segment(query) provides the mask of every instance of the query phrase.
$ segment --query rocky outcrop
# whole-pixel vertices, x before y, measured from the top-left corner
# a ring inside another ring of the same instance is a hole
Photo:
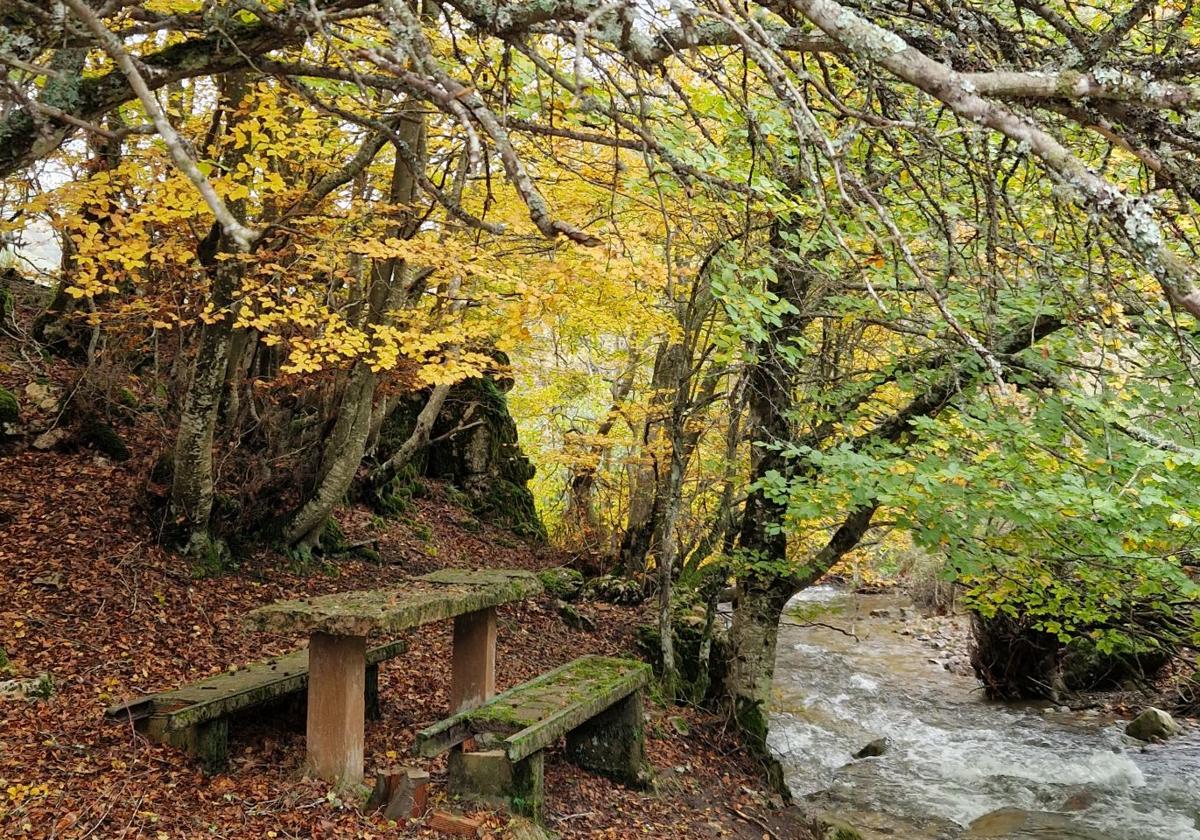
[[[464,492],[471,508],[477,515],[526,537],[542,540],[547,536],[527,484],[536,471],[520,447],[516,425],[509,412],[505,394],[512,386],[512,379],[485,377],[465,381],[451,388],[430,435],[431,445],[412,459],[409,477],[425,477],[446,480]],[[375,455],[377,461],[384,461],[407,439],[427,398],[427,394],[421,392],[402,402],[382,427]]]

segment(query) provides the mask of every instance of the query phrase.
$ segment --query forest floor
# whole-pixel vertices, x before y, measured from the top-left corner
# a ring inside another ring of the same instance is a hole
[[[325,567],[302,571],[279,555],[262,551],[220,578],[195,579],[184,561],[157,546],[142,504],[153,453],[135,451],[133,459],[117,463],[84,448],[72,454],[28,449],[4,457],[0,511],[0,637],[16,676],[51,675],[55,693],[45,700],[0,700],[0,836],[7,838],[239,838],[436,836],[419,821],[397,828],[327,796],[326,786],[302,778],[303,733],[275,722],[254,720],[232,728],[229,771],[209,778],[181,751],[148,742],[128,725],[104,719],[105,706],[129,696],[173,688],[241,664],[293,650],[304,640],[251,632],[239,620],[251,608],[281,598],[385,586],[398,577],[450,566],[541,568],[559,565],[565,558],[494,529],[448,501],[437,487],[399,520],[382,521],[358,509],[338,513],[349,540],[377,539],[382,563],[344,554]],[[758,766],[744,755],[720,719],[695,709],[669,708],[648,699],[648,756],[658,772],[653,790],[636,792],[579,771],[553,750],[546,761],[547,826],[565,838],[807,838],[801,815],[771,796]],[[446,622],[410,632],[408,653],[381,666],[382,720],[367,723],[367,765],[418,764],[432,772],[431,799],[436,807],[453,807],[444,793],[444,761],[417,761],[410,756],[414,730],[446,715],[449,629]],[[569,629],[545,597],[500,609],[497,682],[503,689],[584,653],[631,654],[640,610],[601,603],[579,605],[599,628],[593,633]],[[504,837],[503,816],[484,813],[485,836]]]

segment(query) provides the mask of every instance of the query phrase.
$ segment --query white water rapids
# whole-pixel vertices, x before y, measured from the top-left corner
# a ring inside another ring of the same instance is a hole
[[[1123,735],[1123,723],[1094,713],[1062,713],[1037,706],[986,702],[972,677],[950,673],[931,659],[932,651],[911,636],[900,635],[899,595],[849,595],[824,585],[806,591],[795,599],[806,609],[806,617],[856,634],[858,639],[825,627],[781,624],[770,744],[782,761],[793,793],[863,829],[865,836],[925,840],[985,837],[1069,840],[1200,840],[1200,730],[1193,728],[1164,744],[1144,746]],[[881,736],[891,742],[883,756],[854,761],[851,754]],[[889,609],[890,616],[869,616],[872,609]]]

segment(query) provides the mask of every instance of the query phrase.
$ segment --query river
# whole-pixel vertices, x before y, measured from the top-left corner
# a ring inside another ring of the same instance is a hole
[[[808,621],[830,626],[801,626],[787,618],[780,629],[770,743],[783,764],[794,795],[857,826],[868,839],[951,840],[981,837],[1048,840],[1200,840],[1200,730],[1195,727],[1161,745],[1142,745],[1124,735],[1122,722],[1096,712],[1068,712],[1034,704],[1007,704],[985,701],[974,677],[945,670],[936,653],[912,635],[901,635],[900,608],[908,603],[901,595],[854,595],[821,585],[801,593],[789,607]],[[851,755],[880,736],[891,740],[884,755],[854,761]]]

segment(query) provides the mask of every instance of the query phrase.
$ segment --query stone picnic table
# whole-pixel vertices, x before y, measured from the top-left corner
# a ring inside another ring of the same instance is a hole
[[[385,589],[352,591],[305,599],[279,601],[251,611],[243,619],[252,628],[266,632],[309,634],[309,671],[307,717],[307,765],[310,772],[339,786],[356,784],[363,779],[365,728],[364,692],[367,637],[373,633],[391,633],[454,617],[450,714],[479,706],[495,693],[496,606],[538,595],[543,587],[535,575],[526,571],[446,569],[421,576],[406,578]]]

